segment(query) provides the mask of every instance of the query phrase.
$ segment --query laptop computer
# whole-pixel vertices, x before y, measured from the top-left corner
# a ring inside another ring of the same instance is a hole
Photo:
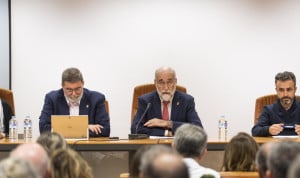
[[[51,118],[51,125],[52,129],[51,130],[52,132],[56,132],[62,135],[65,139],[70,140],[88,140],[89,138],[88,119],[88,115],[80,115],[76,116],[70,115],[52,115]]]

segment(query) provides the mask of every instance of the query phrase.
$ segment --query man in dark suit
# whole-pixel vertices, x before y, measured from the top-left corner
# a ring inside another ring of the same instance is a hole
[[[6,136],[8,136],[9,132],[9,121],[13,115],[12,109],[8,103],[2,99],[0,97],[0,127],[1,129],[0,138],[2,138]]]
[[[110,136],[110,125],[109,116],[105,108],[105,96],[98,92],[89,90],[84,87],[84,82],[83,77],[80,71],[76,68],[68,68],[63,72],[62,77],[62,88],[58,90],[52,91],[46,94],[44,104],[39,121],[39,125],[40,133],[51,130],[51,115],[88,115],[89,121],[89,135],[93,137],[98,136]]]
[[[190,123],[202,127],[201,121],[195,109],[195,105],[194,98],[189,95],[176,90],[177,79],[175,71],[169,67],[162,67],[157,69],[155,73],[155,80],[154,80],[157,90],[141,96],[139,99],[138,109],[131,127],[131,133],[140,133],[147,134],[153,136],[173,136],[173,134],[180,125],[184,123]],[[146,112],[146,107],[148,109]]]

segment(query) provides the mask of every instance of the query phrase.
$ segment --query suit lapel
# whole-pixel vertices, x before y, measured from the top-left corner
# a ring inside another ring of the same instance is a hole
[[[177,117],[180,111],[179,107],[181,106],[181,98],[177,91],[175,91],[174,96],[172,102],[171,116],[171,120],[176,120],[176,115]]]
[[[88,111],[89,111],[90,104],[87,98],[88,98],[87,95],[88,94],[84,91],[81,101],[80,100],[79,113],[81,115],[88,115]]]
[[[161,103],[161,101],[157,92],[155,92],[155,95],[153,97],[153,103],[154,109],[156,114],[157,112],[158,117],[161,118],[162,118]]]

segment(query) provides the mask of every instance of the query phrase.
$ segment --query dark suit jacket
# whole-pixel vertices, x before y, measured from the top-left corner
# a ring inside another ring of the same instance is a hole
[[[6,101],[2,100],[1,99],[1,103],[3,107],[4,120],[3,121],[4,128],[3,133],[5,133],[8,137],[9,131],[9,121],[13,115],[12,110],[10,106]]]
[[[158,93],[155,91],[150,93],[140,96],[138,100],[139,102],[138,109],[131,127],[131,133],[142,133],[147,134],[153,136],[164,136],[165,128],[156,127],[152,128],[142,126],[148,121],[153,118],[162,118],[161,103]],[[174,96],[172,101],[171,118],[173,122],[173,134],[178,127],[184,123],[189,123],[203,127],[200,119],[195,109],[195,105],[193,97],[187,94],[183,93],[179,91],[175,91]],[[144,118],[141,118],[147,106],[147,103],[152,103],[149,109],[145,114]],[[137,129],[137,125],[140,119],[142,119],[140,123]]]
[[[265,136],[270,136],[269,132],[269,128],[271,125],[276,124],[282,123],[287,126],[293,126],[296,124],[300,124],[300,102],[295,99],[294,100],[292,105],[290,109],[286,111],[282,106],[279,99],[277,99],[277,100],[274,104],[268,105],[264,107],[262,112],[257,123],[252,129],[252,135],[255,136],[262,136],[267,137]],[[284,130],[278,135],[297,135],[294,128],[284,128]]]
[[[81,98],[79,109],[79,115],[88,115],[89,119],[89,124],[100,124],[105,128],[101,129],[101,134],[98,135],[90,131],[90,136],[110,136],[110,123],[109,116],[105,108],[105,96],[98,92],[89,90],[84,88],[82,99]],[[45,97],[44,105],[39,119],[39,125],[40,133],[51,130],[51,115],[69,115],[69,107],[65,98],[64,93],[62,88],[58,90],[49,92]]]

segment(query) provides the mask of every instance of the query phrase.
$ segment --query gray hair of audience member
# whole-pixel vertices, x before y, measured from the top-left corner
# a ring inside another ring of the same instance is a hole
[[[265,143],[261,146],[260,146],[258,151],[257,152],[255,161],[257,169],[261,178],[267,177],[266,176],[266,171],[268,170],[267,165],[267,158],[272,146],[275,143],[273,142],[269,142]]]
[[[178,153],[185,157],[197,157],[201,155],[206,149],[207,143],[207,135],[205,131],[200,127],[195,125],[189,124],[182,124],[176,131],[174,136],[174,140],[173,144],[174,148],[178,151]]]
[[[277,81],[283,81],[292,80],[294,83],[296,87],[296,78],[293,72],[283,71],[285,72],[278,73],[276,74],[275,79],[275,85]]]
[[[189,176],[188,169],[184,162],[183,162],[182,158],[176,151],[171,148],[164,145],[154,145],[149,149],[142,155],[140,169],[141,171],[140,175],[144,178],[188,178]]]
[[[40,144],[32,142],[33,143],[25,143],[18,146],[10,153],[10,157],[24,159],[28,161],[34,166],[37,171],[38,175],[41,177],[49,177],[50,175],[50,161],[47,153],[43,147]]]
[[[70,67],[72,68],[68,68],[63,71],[62,76],[62,84],[63,86],[64,82],[70,82],[72,83],[77,82],[79,81],[84,82],[82,73],[80,71],[78,68]]]
[[[295,142],[289,141],[281,141],[283,142],[274,143],[267,158],[267,165],[268,169],[267,174],[271,174],[273,178],[283,178],[287,177],[287,173],[290,166],[293,161],[300,152],[300,144]]]
[[[54,151],[60,148],[64,149],[68,146],[66,141],[65,140],[59,133],[53,132],[44,132],[38,137],[36,142],[43,146],[46,151],[50,157],[53,152]]]
[[[288,171],[288,176],[286,177],[291,178],[299,178],[300,176],[300,154],[298,154],[298,155],[291,165]]]
[[[0,177],[3,178],[40,178],[37,173],[34,167],[32,166],[30,162],[24,159],[8,157],[0,162]]]

